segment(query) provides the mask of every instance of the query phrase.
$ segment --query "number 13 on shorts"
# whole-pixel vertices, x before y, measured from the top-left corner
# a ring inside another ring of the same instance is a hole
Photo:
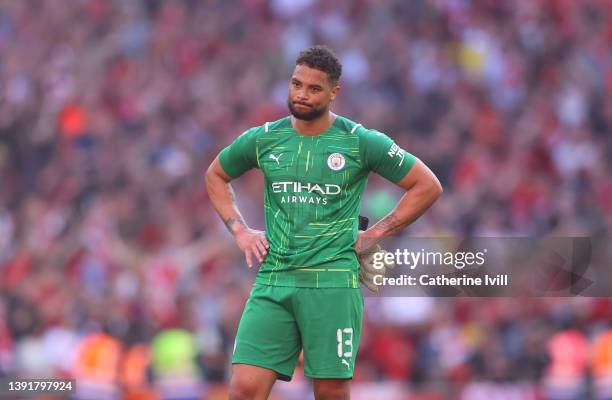
[[[336,333],[338,345],[337,350],[337,354],[343,364],[350,370],[350,365],[346,358],[351,358],[353,354],[353,328],[338,328]]]

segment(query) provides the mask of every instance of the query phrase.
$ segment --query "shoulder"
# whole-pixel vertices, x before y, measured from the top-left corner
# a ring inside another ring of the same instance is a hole
[[[361,130],[365,129],[362,124],[352,120],[343,116],[337,115],[335,124],[338,129],[346,134],[351,135],[357,135]]]
[[[378,142],[382,140],[389,139],[387,135],[375,129],[372,129],[365,126],[362,123],[354,121],[346,117],[338,116],[339,121],[337,125],[341,128],[342,131],[346,132],[346,134],[354,136],[358,138],[360,143]]]
[[[337,125],[344,131],[348,134],[357,136],[361,139],[374,139],[381,136],[386,136],[385,134],[375,129],[368,128],[361,123],[339,115],[337,117],[339,120]]]
[[[291,128],[289,115],[282,118],[275,121],[270,121],[266,122],[258,127],[257,128],[259,133],[264,135],[273,132],[277,132],[280,130],[287,129]]]
[[[286,128],[288,123],[288,117],[284,117],[275,121],[269,121],[264,123],[260,125],[254,126],[246,130],[239,135],[242,136],[248,136],[252,138],[257,138],[261,136],[265,135],[283,128]]]
[[[359,122],[354,121],[341,115],[337,115],[335,124],[339,131],[349,136],[354,136],[360,138],[368,129]]]

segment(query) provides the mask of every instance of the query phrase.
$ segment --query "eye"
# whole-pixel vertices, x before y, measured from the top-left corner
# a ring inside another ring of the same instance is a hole
[[[315,87],[311,89],[313,90],[312,91],[316,93],[320,92],[321,90],[321,88]]]
[[[292,83],[293,87],[297,87],[296,88],[301,86],[302,85],[298,82],[294,81]]]

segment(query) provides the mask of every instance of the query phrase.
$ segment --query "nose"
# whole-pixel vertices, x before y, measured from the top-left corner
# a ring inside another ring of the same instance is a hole
[[[308,100],[308,96],[307,91],[301,88],[296,90],[295,97],[297,101],[306,101]]]

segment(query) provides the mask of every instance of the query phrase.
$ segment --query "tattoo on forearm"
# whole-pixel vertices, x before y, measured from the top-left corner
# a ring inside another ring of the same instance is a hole
[[[225,221],[226,226],[230,232],[230,233],[234,234],[236,225],[241,225],[245,226],[246,225],[240,216],[239,218],[230,218]]]
[[[231,217],[224,221],[225,225],[232,235],[236,234],[237,228],[241,225],[245,227],[247,226],[240,214],[235,217]],[[227,194],[229,195],[230,201],[234,209],[236,209],[236,199],[234,191],[229,182],[226,186]]]
[[[394,213],[391,213],[377,223],[377,228],[381,230],[385,234],[390,234],[396,231],[402,229],[403,225],[400,220],[396,217]]]

